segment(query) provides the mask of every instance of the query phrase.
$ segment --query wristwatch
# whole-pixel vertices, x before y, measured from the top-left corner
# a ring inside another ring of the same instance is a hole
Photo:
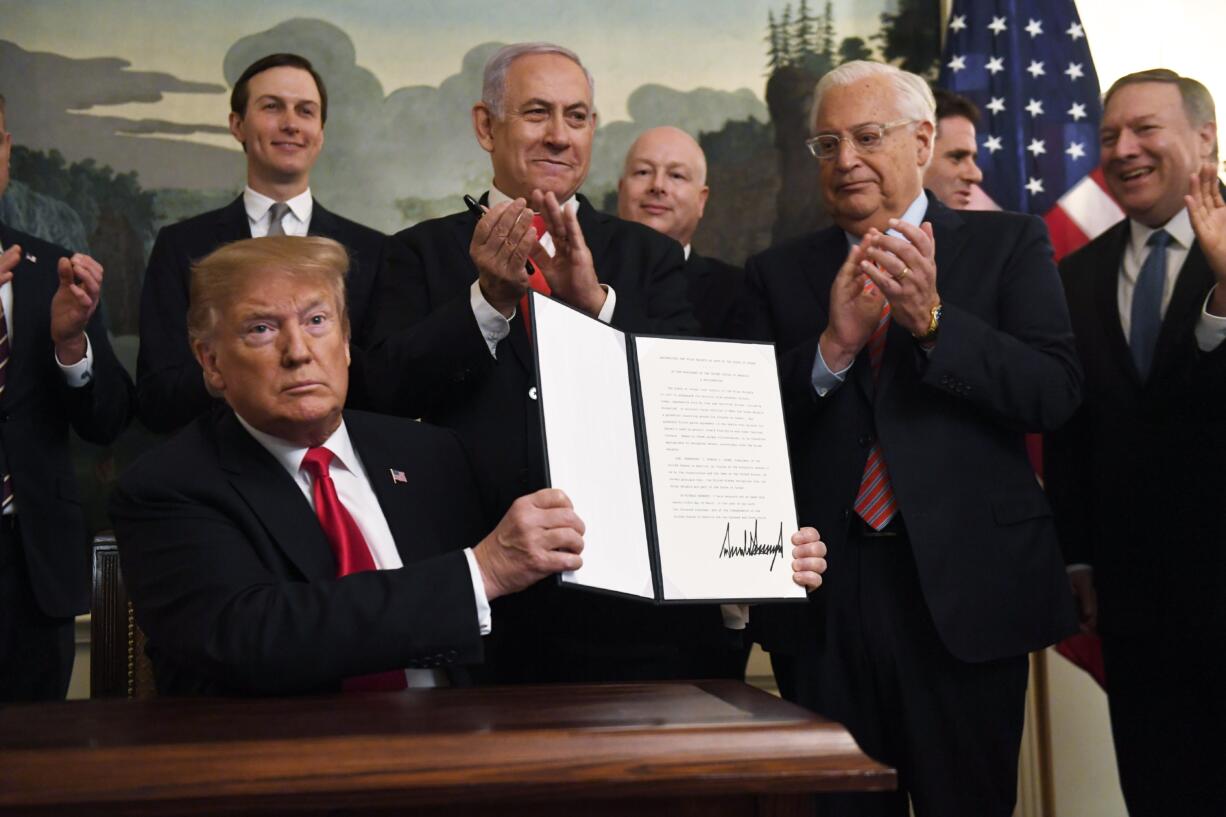
[[[912,336],[921,344],[934,342],[938,336],[941,316],[942,312],[942,305],[939,301],[930,311],[930,321],[926,331],[922,334],[917,334]]]

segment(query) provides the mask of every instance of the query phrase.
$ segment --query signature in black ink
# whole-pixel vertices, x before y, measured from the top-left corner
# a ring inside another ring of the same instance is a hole
[[[720,547],[719,558],[750,557],[768,555],[772,556],[770,571],[772,571],[777,558],[783,555],[783,523],[780,524],[777,542],[773,544],[759,542],[758,534],[758,524],[756,520],[752,532],[748,530],[742,531],[742,546],[732,546],[731,541],[731,523],[727,524],[724,537]]]

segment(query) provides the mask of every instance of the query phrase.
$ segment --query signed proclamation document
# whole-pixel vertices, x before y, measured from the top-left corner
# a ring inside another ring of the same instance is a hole
[[[583,568],[560,577],[564,584],[665,603],[803,600],[807,593],[791,580],[791,536],[797,525],[774,350],[771,344],[627,334],[551,299],[532,293],[532,321],[548,484],[566,491],[586,526]]]

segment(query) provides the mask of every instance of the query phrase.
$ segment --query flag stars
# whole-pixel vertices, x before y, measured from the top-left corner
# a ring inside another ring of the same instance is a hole
[[[1032,78],[1036,79],[1041,76],[1045,76],[1044,63],[1045,62],[1032,60],[1026,71],[1031,74]]]
[[[955,73],[965,69],[966,65],[965,61],[966,59],[964,55],[954,55],[947,66]]]
[[[987,61],[986,68],[992,75],[1004,70],[1003,58],[999,57],[992,57]]]
[[[1025,187],[1031,195],[1036,195],[1044,192],[1044,189],[1042,180],[1037,178],[1029,177]]]
[[[1040,20],[1034,19],[1029,19],[1028,24],[1025,28],[1025,31],[1033,38],[1043,33],[1042,24]]]
[[[1044,113],[1042,101],[1031,98],[1025,108],[1025,109],[1033,118]]]
[[[1068,76],[1070,80],[1075,80],[1083,77],[1084,75],[1083,67],[1081,63],[1074,63],[1070,62],[1068,68],[1063,72]]]
[[[1086,108],[1085,104],[1081,103],[1073,103],[1067,113],[1075,122],[1083,118],[1087,117]]]
[[[1046,153],[1045,144],[1044,140],[1032,139],[1026,150],[1032,153],[1035,158]]]
[[[966,19],[966,15],[959,15],[952,18],[949,25],[950,31],[959,32],[967,27]]]
[[[992,97],[986,107],[994,114],[998,114],[1002,112],[1006,109],[1004,98],[1000,97]]]
[[[1070,27],[1066,32],[1074,41],[1085,37],[1082,25],[1077,22],[1073,22]]]
[[[1085,157],[1084,143],[1072,142],[1064,152],[1072,159],[1076,160]]]
[[[992,32],[994,36],[998,35],[1007,29],[1006,19],[1002,16],[994,16],[988,27]]]
[[[1002,149],[1003,146],[1001,138],[993,135],[988,137],[983,144],[984,148],[993,154],[997,151]]]

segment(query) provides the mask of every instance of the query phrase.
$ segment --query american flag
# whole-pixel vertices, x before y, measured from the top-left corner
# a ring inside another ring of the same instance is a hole
[[[977,131],[984,191],[999,208],[1039,215],[1046,221],[1058,259],[1080,247],[1120,220],[1124,215],[1108,194],[1099,167],[1098,130],[1102,113],[1100,88],[1084,31],[1072,0],[953,0],[939,78],[940,85],[970,98],[983,112]]]
[[[404,471],[397,469],[389,469],[389,470],[393,484],[398,483],[402,483],[407,485],[407,478]]]

